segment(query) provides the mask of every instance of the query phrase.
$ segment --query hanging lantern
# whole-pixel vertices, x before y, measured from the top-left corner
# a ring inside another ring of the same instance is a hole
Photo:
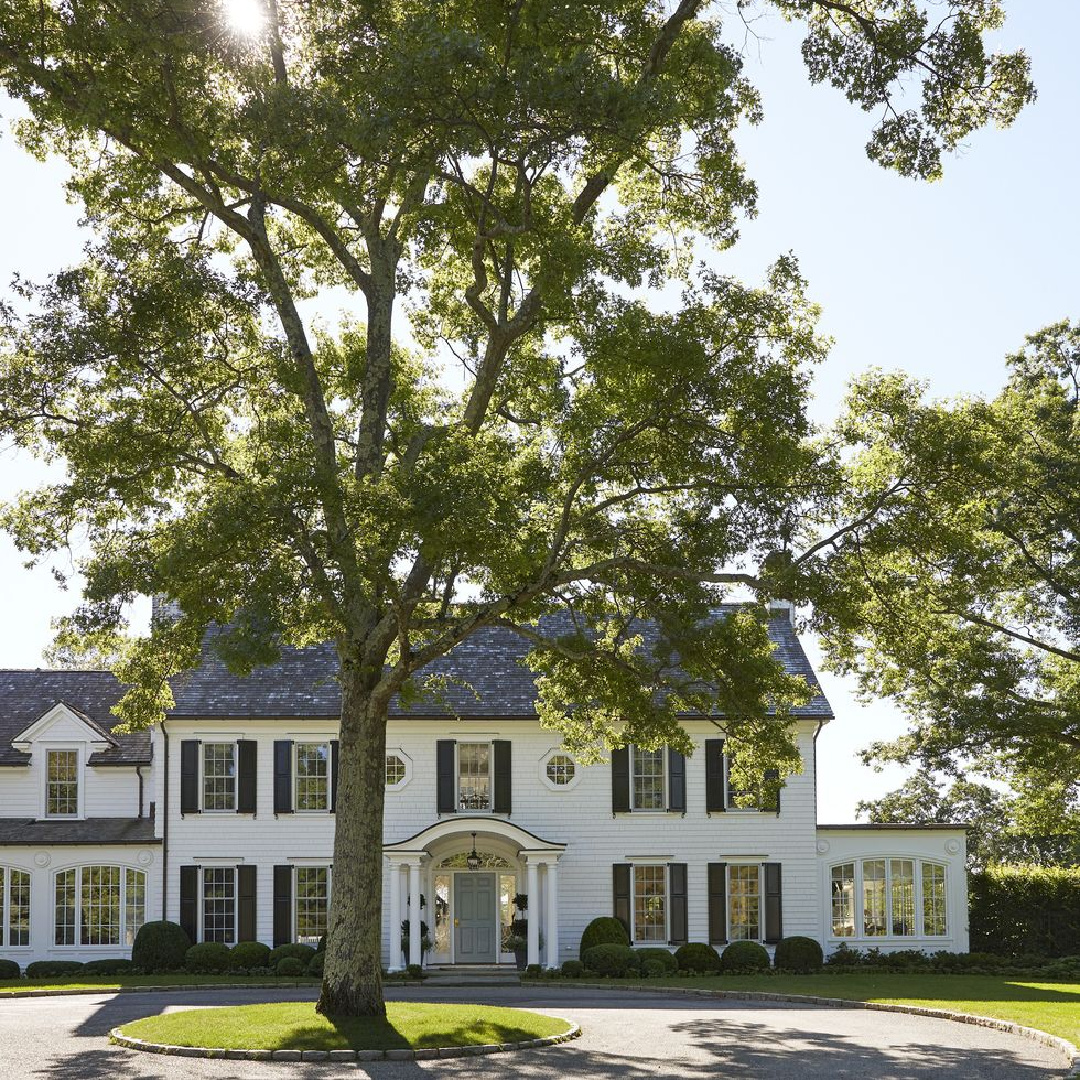
[[[476,844],[475,842],[476,832],[471,832],[473,842],[472,851],[466,856],[466,866],[471,871],[479,869],[481,865],[481,859],[476,850]]]

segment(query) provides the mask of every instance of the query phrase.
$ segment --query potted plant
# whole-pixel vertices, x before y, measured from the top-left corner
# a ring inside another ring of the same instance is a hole
[[[408,966],[410,951],[410,919],[403,919],[401,925],[401,945],[403,964]],[[422,963],[426,964],[426,956],[433,946],[433,942],[429,934],[429,929],[427,923],[421,919],[420,925],[421,939],[420,943],[422,956]]]
[[[527,959],[528,935],[528,919],[515,919],[511,924],[510,933],[505,940],[504,946],[507,951],[513,951],[515,955],[515,961],[517,970],[521,971],[525,970]],[[515,897],[515,907],[519,898]]]

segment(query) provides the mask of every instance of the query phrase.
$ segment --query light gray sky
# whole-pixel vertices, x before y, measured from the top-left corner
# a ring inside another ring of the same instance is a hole
[[[766,119],[759,128],[744,131],[739,145],[760,188],[759,217],[745,225],[740,243],[715,261],[718,269],[755,281],[779,254],[794,251],[823,311],[823,328],[836,342],[815,382],[814,417],[823,424],[834,417],[849,377],[872,366],[905,370],[928,381],[934,395],[994,394],[1003,381],[1003,356],[1021,347],[1024,335],[1060,318],[1080,318],[1080,212],[1080,76],[1074,52],[1080,36],[1080,5],[1073,0],[1011,0],[1009,21],[997,40],[1003,48],[1024,47],[1032,58],[1039,98],[1008,132],[980,132],[960,155],[947,161],[945,179],[933,185],[904,180],[869,163],[863,149],[873,121],[827,87],[810,88],[802,70],[796,34],[775,17],[754,24],[759,39],[748,43],[748,75],[763,91]],[[78,259],[86,235],[78,227],[78,211],[63,201],[63,164],[34,162],[6,132],[0,144],[0,278],[4,288],[14,272],[35,280]],[[848,683],[823,673],[821,678],[837,717],[819,740],[819,820],[851,820],[857,799],[876,796],[897,785],[899,772],[873,773],[854,759],[858,747],[902,731],[904,718],[886,703],[858,704]],[[59,590],[46,567],[28,571],[8,540],[0,536],[0,667],[38,667],[50,638],[50,619],[73,608],[77,596]],[[43,480],[48,470],[23,456],[0,452],[0,500]]]

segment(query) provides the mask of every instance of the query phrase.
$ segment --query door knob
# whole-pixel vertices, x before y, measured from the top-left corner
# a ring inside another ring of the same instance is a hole
[[[457,927],[459,926],[459,921],[456,917],[454,920],[454,926]]]

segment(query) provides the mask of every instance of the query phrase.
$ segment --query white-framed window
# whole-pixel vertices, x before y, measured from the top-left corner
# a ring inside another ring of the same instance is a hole
[[[652,811],[665,810],[667,805],[666,782],[666,749],[647,750],[632,744],[630,749],[631,791],[631,809],[638,811]]]
[[[940,863],[908,857],[879,856],[835,864],[830,869],[831,907],[831,937],[836,938],[864,937],[875,938],[945,937],[948,933],[946,867]]]
[[[131,946],[146,914],[146,876],[144,871],[124,866],[104,864],[76,867],[58,871],[54,876],[54,943],[59,946]]]
[[[491,796],[492,748],[490,742],[457,742],[457,753],[459,808],[463,811],[485,811],[491,809]]]
[[[566,791],[572,789],[580,779],[581,769],[574,757],[563,750],[559,749],[545,753],[540,760],[540,777],[543,783],[549,788],[556,791]]]
[[[632,920],[631,937],[634,942],[656,942],[666,944],[668,940],[667,865],[642,863],[632,865]]]
[[[728,896],[727,903],[728,925],[728,941],[747,940],[759,941],[762,937],[762,923],[763,869],[760,864],[728,864]]]
[[[386,758],[385,786],[388,791],[400,790],[407,785],[411,777],[411,759],[399,748],[387,749]]]
[[[329,907],[331,894],[331,870],[329,866],[318,866],[298,865],[294,873],[294,941],[316,940],[327,932]]]
[[[203,742],[201,748],[201,786],[203,810],[209,812],[221,811],[232,812],[236,811],[237,779],[237,750],[235,742]]]
[[[45,816],[52,818],[72,818],[80,816],[79,780],[80,772],[80,755],[78,750],[73,748],[51,748],[46,750]]]
[[[237,942],[237,882],[236,868],[232,866],[204,866],[201,871],[202,883],[200,912],[202,928],[201,940],[222,942],[231,945]]]
[[[324,741],[296,742],[294,746],[294,764],[295,808],[297,812],[328,812],[331,805],[330,778],[331,744]]]
[[[30,872],[16,868],[0,866],[0,947],[24,948],[30,945],[31,891],[31,877]]]

